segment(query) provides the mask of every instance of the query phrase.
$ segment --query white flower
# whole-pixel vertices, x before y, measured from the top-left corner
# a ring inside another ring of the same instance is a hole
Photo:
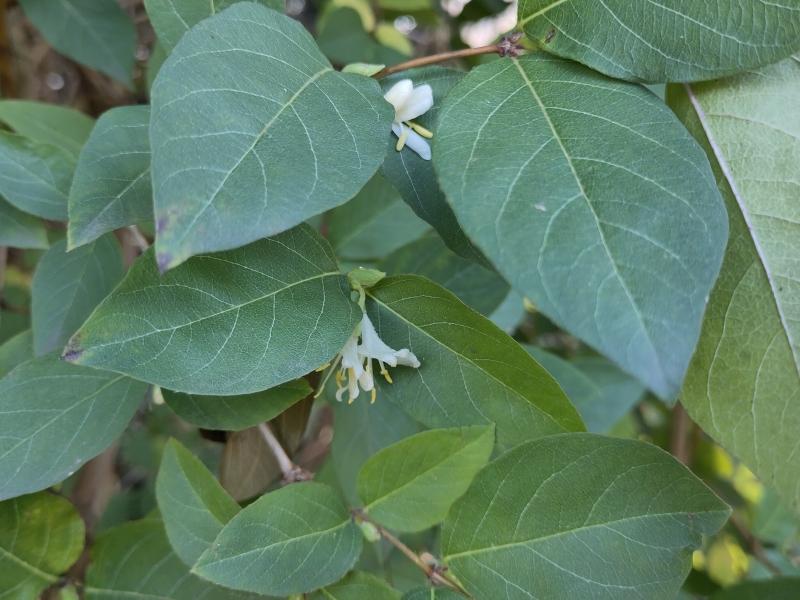
[[[385,98],[395,109],[395,118],[391,129],[398,138],[397,151],[401,151],[406,145],[425,160],[431,160],[431,149],[425,138],[432,138],[434,134],[412,120],[429,111],[433,105],[433,94],[431,86],[427,84],[415,87],[410,79],[404,79],[392,86],[385,94]]]
[[[394,350],[380,339],[368,316],[364,313],[361,322],[347,341],[333,363],[332,370],[336,371],[337,392],[336,399],[341,402],[346,391],[348,395],[348,402],[352,403],[359,396],[360,390],[371,393],[371,402],[375,401],[377,393],[374,383],[372,361],[378,360],[380,372],[388,383],[393,383],[386,366],[396,367],[400,365],[418,368],[421,363],[409,349]]]

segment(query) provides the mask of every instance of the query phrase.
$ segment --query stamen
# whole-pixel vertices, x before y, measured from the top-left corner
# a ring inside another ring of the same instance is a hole
[[[396,151],[400,152],[404,148],[410,133],[407,128],[403,127],[396,146]]]
[[[387,383],[392,384],[393,382],[389,372],[386,368],[384,364],[380,361],[380,365],[381,369],[380,372],[381,374],[387,382]]]
[[[413,121],[409,121],[405,123],[415,131],[422,136],[426,138],[431,139],[434,137],[433,133],[421,125]]]
[[[370,403],[373,404],[375,403],[377,396],[377,392],[376,388],[373,388],[371,392],[371,398]]]

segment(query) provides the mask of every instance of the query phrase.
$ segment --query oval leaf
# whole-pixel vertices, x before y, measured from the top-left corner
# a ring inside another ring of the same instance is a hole
[[[40,356],[62,348],[69,338],[81,325],[101,300],[105,298],[123,277],[123,265],[120,247],[113,235],[107,235],[93,243],[67,253],[65,241],[56,242],[44,255],[39,262],[33,277],[31,314],[35,355]]]
[[[354,571],[338,583],[326,587],[312,595],[309,600],[400,600],[401,596],[399,592],[391,588],[381,579],[368,573],[358,571]]]
[[[153,221],[152,194],[150,175],[149,119],[150,111],[149,106],[127,106],[115,108],[103,114],[98,121],[80,155],[69,194],[69,219],[68,235],[70,249],[85,244],[112,230],[133,224]]]
[[[257,393],[239,396],[208,396],[184,394],[162,389],[165,401],[176,414],[186,421],[196,426],[213,430],[239,431],[272,419],[297,402],[310,395],[313,391],[305,379],[300,379]]]
[[[362,468],[358,477],[358,493],[364,505],[363,510],[383,526],[403,532],[423,531],[443,521],[452,503],[466,491],[475,475],[488,461],[494,447],[494,428],[490,426],[432,430],[416,434],[378,452]]]
[[[26,330],[5,341],[0,347],[0,379],[21,363],[34,358],[33,349],[33,339],[31,330]]]
[[[191,394],[234,395],[257,392],[297,378],[324,364],[341,349],[359,319],[345,276],[340,273],[328,244],[305,224],[283,234],[230,252],[195,257],[181,268],[160,277],[151,252],[146,253],[134,265],[118,288],[102,303],[72,339],[64,357],[80,364],[117,371],[170,389]]]
[[[536,55],[520,59],[500,60],[474,70],[450,93],[440,121],[435,158],[440,179],[463,228],[515,289],[529,297],[546,316],[604,353],[666,400],[675,398],[696,343],[707,297],[717,275],[727,237],[725,210],[703,151],[659,99],[640,86],[613,81],[567,61]]]
[[[64,498],[47,493],[40,493],[0,502],[0,589],[6,597],[24,600],[38,598],[43,591],[59,581],[59,577],[79,558],[84,546],[84,523],[73,506]]]
[[[107,448],[125,428],[142,400],[147,386],[142,383],[114,374],[67,364],[52,355],[24,362],[0,381],[0,499],[17,496],[46,488],[68,477],[84,463]]]
[[[711,436],[749,465],[767,484],[775,487],[787,504],[800,514],[798,431],[800,427],[800,302],[800,214],[797,207],[797,167],[800,155],[800,60],[795,58],[750,74],[717,83],[670,89],[670,101],[692,132],[707,148],[727,204],[732,234],[720,277],[712,295],[702,334],[681,397],[690,414]]]
[[[378,381],[380,391],[422,423],[430,427],[496,424],[498,444],[504,448],[544,435],[584,429],[580,418],[555,380],[524,351],[521,346],[487,319],[465,306],[454,295],[426,279],[413,276],[387,278],[368,292],[368,312],[382,339],[393,348],[408,347],[422,363],[419,369],[400,367],[392,371],[393,385]]]
[[[519,3],[519,25],[531,39],[550,52],[579,61],[595,69],[617,78],[652,82],[709,80],[780,60],[800,48],[800,13],[794,0],[743,2],[736,0],[685,1],[681,0],[649,0],[645,3],[626,0],[525,0]]]
[[[691,567],[691,551],[700,545],[702,534],[713,534],[724,524],[731,510],[684,466],[659,448],[636,441],[607,438],[591,434],[569,434],[550,437],[520,445],[489,465],[477,477],[469,490],[453,507],[443,528],[442,547],[447,563],[465,587],[477,598],[502,598],[508,589],[523,590],[526,597],[674,599]]]
[[[152,91],[151,135],[157,233],[156,243],[158,262],[162,270],[176,266],[195,253],[233,248],[262,237],[279,233],[354,196],[368,182],[383,160],[394,114],[374,79],[335,72],[300,22],[254,3],[241,2],[208,19],[186,34],[159,72]]]
[[[1,198],[0,199],[0,246],[27,249],[46,249],[48,245],[47,233],[43,223],[34,217],[21,211]]]
[[[54,145],[77,158],[94,125],[94,120],[81,112],[71,108],[46,103],[23,100],[1,100],[0,105],[0,120],[20,135],[34,141]]]
[[[156,495],[168,538],[175,552],[182,561],[191,567],[211,545],[226,523],[234,517],[240,508],[198,458],[173,439],[165,447],[156,481]]]
[[[294,484],[268,494],[248,506],[232,519],[219,535],[211,548],[202,555],[193,571],[204,578],[227,587],[263,594],[286,595],[307,592],[337,581],[353,566],[361,551],[362,536],[346,508],[334,490],[323,484],[309,482]]]

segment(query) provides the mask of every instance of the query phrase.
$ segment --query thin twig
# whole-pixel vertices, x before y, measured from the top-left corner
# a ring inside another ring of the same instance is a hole
[[[516,33],[503,38],[500,43],[476,48],[469,48],[460,50],[445,52],[417,58],[385,68],[373,75],[374,78],[381,78],[398,72],[457,59],[489,54],[497,54],[501,56],[510,56],[515,57],[520,55],[523,49],[516,44],[521,38],[521,34]]]
[[[307,481],[313,478],[313,474],[297,465],[290,458],[270,427],[268,423],[261,423],[258,427],[263,438],[275,457],[283,476],[285,483],[292,483],[302,481]]]
[[[773,574],[778,576],[783,575],[781,571],[767,556],[764,547],[760,541],[741,521],[736,515],[731,515],[730,522],[748,545],[752,555]]]
[[[447,575],[446,569],[442,567],[425,560],[382,526],[373,520],[362,509],[352,509],[352,514],[356,520],[371,524],[378,532],[380,536],[396,548],[425,573],[432,584],[447,587],[471,599],[470,594],[456,581]]]
[[[7,259],[8,252],[6,247],[0,245],[0,300],[2,300],[5,281],[5,275]]]
[[[670,452],[680,461],[686,465],[690,465],[692,458],[691,436],[694,425],[685,409],[680,403],[676,403],[672,413],[671,437],[670,442]]]

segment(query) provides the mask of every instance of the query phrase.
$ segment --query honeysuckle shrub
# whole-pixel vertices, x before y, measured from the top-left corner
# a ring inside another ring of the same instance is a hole
[[[107,111],[84,111],[3,93],[0,103],[0,283],[0,598],[117,598],[538,599],[799,598],[800,592],[800,121],[800,4],[795,0],[605,0],[434,2],[430,0],[214,1],[20,0],[9,18],[28,22],[65,62],[122,93]],[[459,34],[494,37],[489,46],[468,49]]]

